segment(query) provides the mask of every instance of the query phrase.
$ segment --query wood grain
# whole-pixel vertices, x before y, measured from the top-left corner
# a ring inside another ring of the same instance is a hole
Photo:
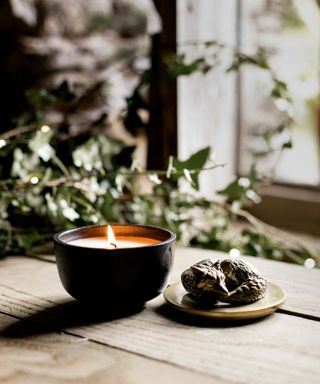
[[[243,383],[254,382],[258,376],[261,383],[298,383],[302,382],[317,383],[320,372],[320,322],[282,314],[276,314],[257,322],[237,323],[214,323],[183,317],[170,311],[165,305],[161,296],[150,302],[144,311],[126,318],[112,318],[106,313],[102,315],[83,307],[71,299],[63,290],[58,279],[55,265],[31,259],[17,258],[12,257],[0,263],[0,311],[42,326],[36,327],[37,333],[49,333],[59,329],[70,334],[93,340],[103,344],[197,372],[203,375],[209,375],[213,380],[229,383]],[[312,271],[292,265],[250,258],[266,276],[286,289],[289,296],[286,309],[319,315],[319,307],[316,293],[318,289],[319,271]],[[171,277],[172,281],[176,280],[184,268],[198,260],[214,256],[224,257],[225,255],[207,251],[177,248],[175,266]],[[15,335],[15,327],[5,329],[7,335]],[[309,305],[303,305],[306,299]]]
[[[310,316],[316,319],[320,318],[320,300],[318,299],[320,290],[320,269],[309,269],[296,265],[253,257],[243,257],[259,269],[266,278],[284,288],[288,296],[286,301],[282,308],[287,311],[305,316]],[[23,291],[35,294],[38,290],[39,285],[42,285],[41,294],[45,296],[58,296],[63,295],[64,291],[59,281],[55,266],[48,263],[38,263],[37,260],[20,258],[21,257],[10,257],[6,261],[0,262],[0,283],[13,287],[15,286]],[[227,257],[227,254],[221,252],[191,248],[187,248],[177,247],[175,251],[175,258],[174,265],[169,282],[172,283],[180,280],[180,276],[183,271],[192,264],[206,258],[222,258]],[[28,273],[25,269],[27,265]]]
[[[33,325],[25,322],[20,322],[16,329],[16,337],[0,337],[0,383],[5,384],[16,383],[31,384],[80,383],[110,384],[129,383],[135,384],[172,382],[190,384],[197,382],[208,384],[217,382],[208,377],[161,362],[156,361],[95,343],[85,338],[76,337],[60,333],[56,333],[34,336],[24,336],[38,331]],[[0,314],[1,329],[7,328],[16,324],[17,320],[4,314]]]

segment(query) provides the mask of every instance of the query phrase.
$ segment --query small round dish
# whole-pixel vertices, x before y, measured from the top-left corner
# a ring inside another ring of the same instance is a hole
[[[192,299],[186,291],[181,283],[179,282],[168,286],[163,293],[165,299],[169,305],[178,310],[193,315],[209,318],[225,320],[244,320],[257,318],[266,316],[272,313],[283,304],[286,299],[286,293],[281,287],[273,283],[269,283],[269,285],[265,297],[255,302],[249,304],[233,306],[225,303],[218,303],[213,307],[207,309],[200,306]]]

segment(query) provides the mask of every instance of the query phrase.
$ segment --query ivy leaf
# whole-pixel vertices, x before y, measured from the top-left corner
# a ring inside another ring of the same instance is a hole
[[[282,145],[282,149],[291,149],[293,146],[293,144],[291,140],[290,140],[286,142]]]
[[[236,70],[240,70],[238,69],[244,64],[249,64],[254,65],[262,69],[270,69],[267,59],[264,54],[263,52],[259,52],[258,54],[250,56],[239,52],[237,52],[234,58],[232,63],[228,69],[227,67],[226,73]]]
[[[239,200],[241,200],[243,197],[245,193],[245,187],[239,184],[238,179],[236,179],[230,183],[223,189],[217,192],[218,194],[226,196],[230,201]]]
[[[185,170],[188,170],[194,187],[197,190],[199,190],[199,173],[205,164],[208,160],[211,151],[210,147],[206,147],[192,155],[188,160],[182,161],[176,158],[173,158],[172,165],[175,168],[176,172],[172,174],[173,179],[177,180],[181,175],[186,175]]]
[[[256,169],[254,165],[253,165],[250,170],[248,177],[241,177],[237,178],[225,187],[224,189],[217,192],[218,194],[226,196],[228,200],[233,203],[233,210],[236,212],[245,202],[250,201],[257,204],[262,200],[256,191],[256,190],[259,185],[259,181]]]
[[[275,98],[280,98],[288,100],[289,99],[290,101],[290,97],[288,97],[288,87],[286,83],[278,79],[274,78],[273,81],[273,88],[271,92],[271,96],[272,96]]]
[[[167,73],[169,80],[175,80],[177,77],[182,76],[189,75],[195,72],[199,71],[205,74],[211,69],[212,69],[212,65],[208,63],[204,57],[199,57],[190,62],[187,62],[185,54],[175,54],[177,55],[172,55],[165,58],[165,62],[167,66]]]

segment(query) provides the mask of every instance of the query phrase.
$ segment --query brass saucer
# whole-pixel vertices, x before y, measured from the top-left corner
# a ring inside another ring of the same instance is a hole
[[[257,318],[266,316],[272,313],[283,304],[286,298],[286,293],[280,286],[269,282],[269,286],[267,291],[265,297],[255,302],[249,304],[233,306],[225,303],[220,303],[208,309],[200,306],[191,298],[184,288],[180,281],[176,283],[168,286],[163,293],[164,297],[170,306],[180,311],[197,316],[226,320],[243,320]]]

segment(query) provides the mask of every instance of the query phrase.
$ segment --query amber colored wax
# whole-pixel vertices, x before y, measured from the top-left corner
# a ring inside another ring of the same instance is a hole
[[[160,241],[156,239],[143,237],[127,236],[117,236],[116,241],[117,249],[126,248],[133,248],[156,244],[160,243]],[[89,237],[87,238],[83,238],[70,241],[68,244],[79,246],[92,248],[111,249],[116,249],[113,245],[109,243],[106,237]]]

